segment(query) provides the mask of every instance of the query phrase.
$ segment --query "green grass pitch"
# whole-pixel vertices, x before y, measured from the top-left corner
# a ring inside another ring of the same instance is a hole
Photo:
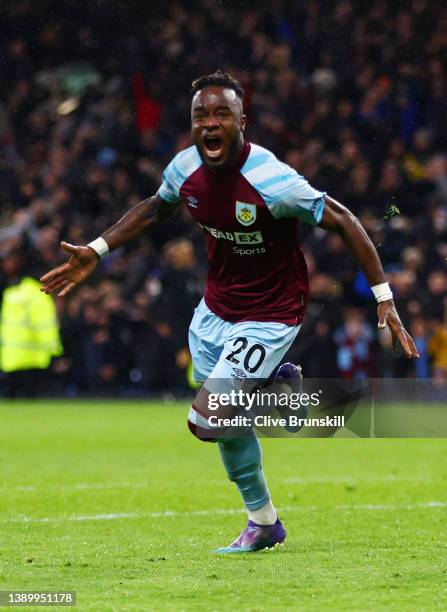
[[[76,401],[70,402],[0,403],[0,590],[76,590],[78,610],[279,610],[288,609],[311,610],[439,610],[447,608],[447,477],[445,440],[375,439],[263,439],[265,468],[274,500],[289,534],[284,548],[250,555],[218,557],[212,550],[235,539],[246,520],[236,488],[226,480],[215,445],[198,442],[186,429],[187,403],[176,403]]]

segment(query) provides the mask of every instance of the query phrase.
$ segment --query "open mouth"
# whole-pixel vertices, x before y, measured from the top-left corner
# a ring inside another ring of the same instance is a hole
[[[205,136],[203,140],[204,147],[206,152],[207,156],[211,158],[218,158],[222,154],[223,144],[222,139],[218,136]]]

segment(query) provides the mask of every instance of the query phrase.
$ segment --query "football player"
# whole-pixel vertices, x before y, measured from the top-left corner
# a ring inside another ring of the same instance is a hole
[[[174,214],[180,206],[185,206],[203,230],[207,240],[209,270],[204,298],[196,308],[190,328],[189,340],[196,379],[205,383],[189,411],[189,429],[200,439],[216,441],[229,478],[237,485],[248,512],[248,525],[233,543],[217,550],[224,553],[252,552],[284,543],[285,530],[272,503],[262,468],[260,443],[254,434],[237,437],[219,437],[219,429],[210,424],[208,399],[213,380],[230,381],[235,377],[267,379],[278,366],[297,335],[304,317],[309,291],[306,265],[299,243],[298,225],[301,221],[339,234],[366,276],[378,305],[378,327],[389,327],[395,344],[399,343],[408,358],[419,357],[414,342],[403,326],[395,307],[392,294],[375,248],[359,221],[347,208],[325,193],[314,188],[294,170],[277,159],[273,153],[244,139],[246,120],[243,108],[243,88],[229,74],[218,71],[193,82],[191,120],[193,146],[177,154],[164,171],[162,184],[156,194],[138,204],[100,237],[85,246],[61,243],[71,258],[42,277],[43,291],[64,296],[93,272],[100,258],[129,241],[144,234]],[[286,376],[294,376],[293,366],[286,365]]]

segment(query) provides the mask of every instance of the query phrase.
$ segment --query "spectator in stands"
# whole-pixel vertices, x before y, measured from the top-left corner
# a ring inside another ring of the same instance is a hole
[[[5,394],[9,397],[33,397],[49,391],[49,369],[53,358],[62,354],[56,310],[53,298],[40,292],[40,282],[28,274],[30,262],[27,256],[25,243],[19,241],[10,241],[1,255],[1,268],[4,285],[0,313],[0,368],[5,380]]]

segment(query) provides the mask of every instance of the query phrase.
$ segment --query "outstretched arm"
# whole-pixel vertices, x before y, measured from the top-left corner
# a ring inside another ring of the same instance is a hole
[[[129,241],[142,235],[152,228],[158,225],[173,215],[179,207],[180,203],[172,204],[165,201],[159,196],[155,195],[141,202],[128,211],[120,220],[104,232],[102,237],[106,242],[109,251],[115,249]],[[75,246],[62,241],[61,246],[70,256],[68,262],[57,267],[46,274],[40,279],[43,284],[42,291],[49,293],[59,292],[58,295],[62,297],[68,293],[78,284],[90,276],[96,267],[100,257],[97,252],[89,246]]]
[[[115,249],[127,242],[142,235],[151,229],[169,218],[176,212],[180,205],[180,203],[171,204],[164,201],[159,195],[154,195],[138,204],[131,209],[116,223],[105,231],[102,236],[106,241],[110,251]]]
[[[339,234],[364,273],[371,287],[386,283],[386,278],[377,252],[372,242],[358,219],[344,206],[328,196],[325,196],[325,206],[320,226],[325,229]],[[404,327],[397,312],[392,297],[378,303],[378,328],[385,328],[387,324],[392,335],[394,349],[399,342],[408,358],[415,358],[419,356],[413,340]]]

